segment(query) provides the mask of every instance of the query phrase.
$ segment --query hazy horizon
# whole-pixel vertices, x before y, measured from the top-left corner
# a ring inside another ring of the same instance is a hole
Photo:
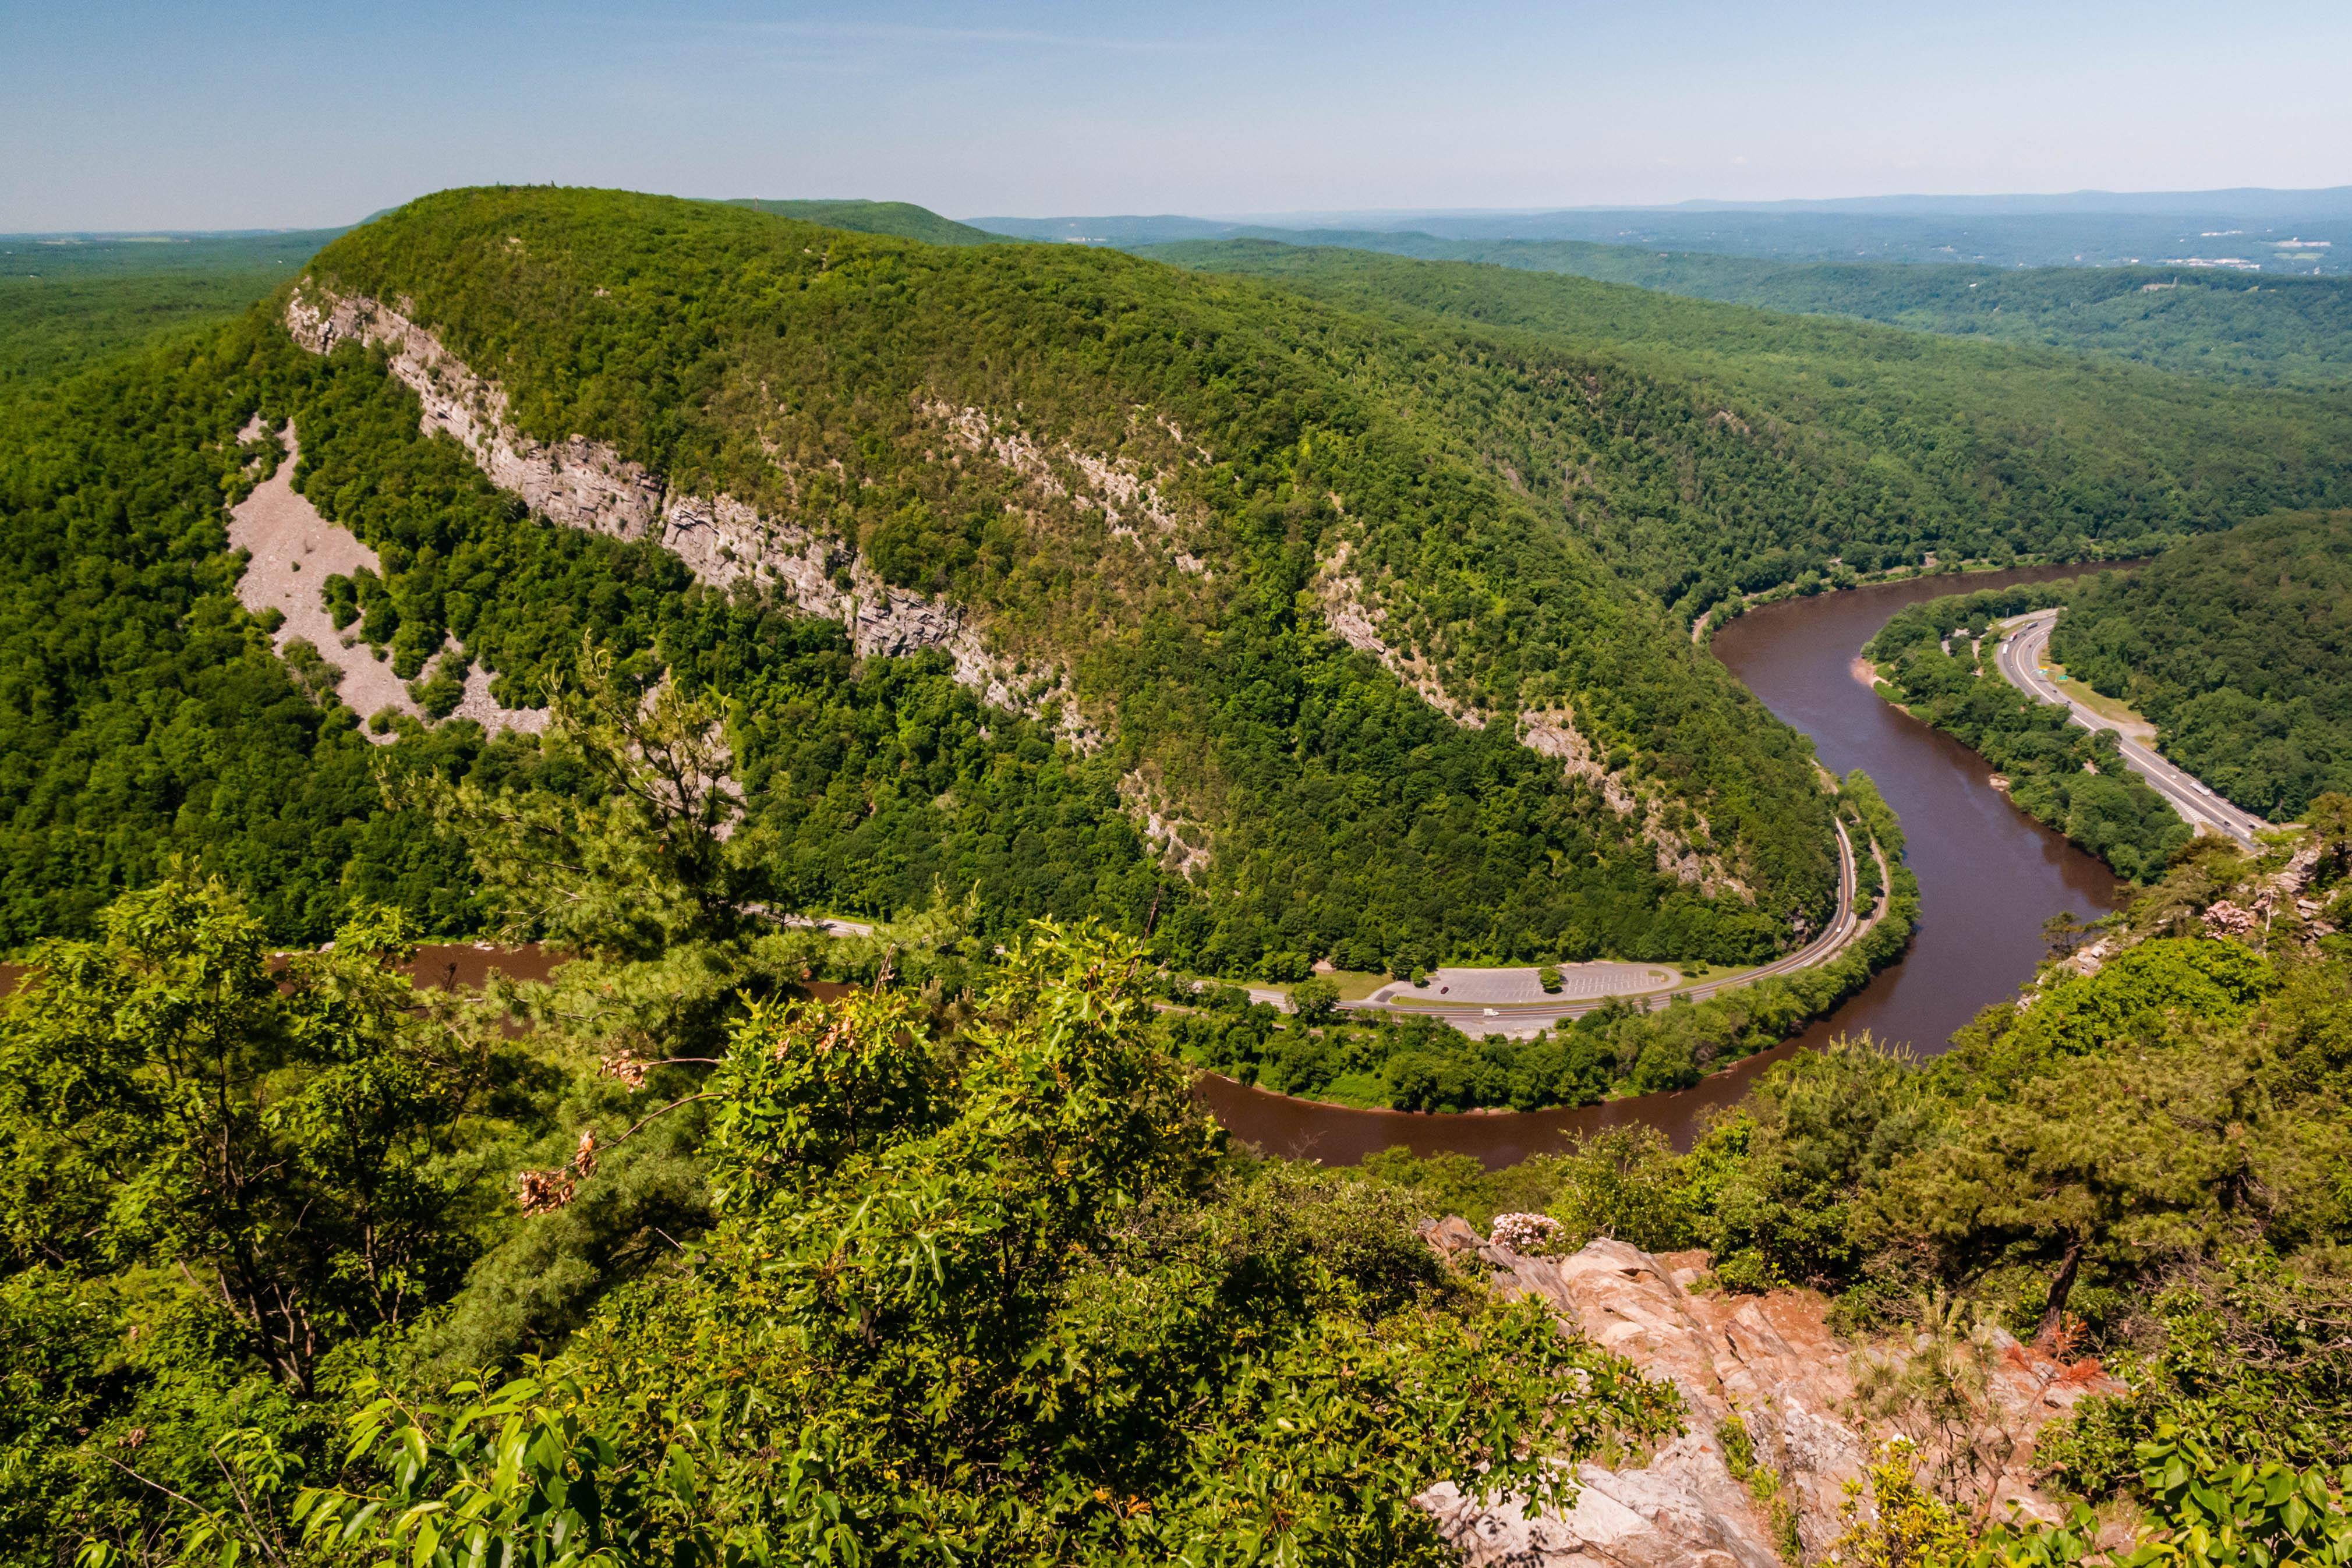
[[[2282,211],[2308,216],[2316,209],[2352,214],[2352,185],[2306,188],[2230,187],[2203,192],[2116,192],[2101,191],[1924,193],[1897,192],[1844,197],[1741,202],[1699,197],[1675,203],[1601,204],[1580,207],[1537,206],[1441,208],[1422,206],[1267,212],[1103,213],[941,213],[954,221],[975,223],[997,219],[1034,223],[1097,218],[1181,218],[1213,224],[1328,226],[1376,218],[1397,220],[1532,216],[1558,214],[1689,214],[1790,211],[1910,212],[1961,216],[2004,213],[2168,214],[2213,211],[2205,205],[2162,206],[2132,203],[2203,197],[2327,198],[2326,202],[2276,204]],[[339,231],[373,216],[370,212],[342,222],[304,225],[256,225],[236,228],[63,228],[0,230],[0,239],[85,238],[92,239],[188,238]],[[888,194],[788,192],[730,199],[902,200]],[[2038,207],[2023,204],[2063,203],[2073,197],[2109,197],[2111,204]]]
[[[76,10],[20,8],[6,25],[13,88],[0,116],[13,154],[0,178],[0,233],[198,231],[334,226],[445,186],[496,183],[607,185],[694,196],[856,194],[915,202],[949,215],[1540,211],[1887,195],[2328,188],[2352,182],[2352,159],[2334,121],[2339,62],[2352,53],[2352,12],[2308,2],[2273,9],[2261,28],[2212,29],[2207,7],[2111,3],[1899,16],[1841,0],[1756,13],[1676,0],[1629,16],[1621,7],[1501,5],[1440,15],[1405,6],[1028,5],[664,3],[319,8],[105,0]]]

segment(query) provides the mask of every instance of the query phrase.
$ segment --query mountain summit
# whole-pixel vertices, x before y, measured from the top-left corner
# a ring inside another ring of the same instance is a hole
[[[1663,610],[1441,427],[1428,397],[1528,398],[1486,364],[1441,368],[1423,340],[1369,317],[1267,287],[1076,247],[937,246],[833,230],[741,209],[605,193],[489,189],[428,197],[327,247],[283,303],[293,339],[334,361],[368,354],[497,486],[545,520],[675,551],[702,584],[840,623],[861,659],[939,652],[987,703],[1035,715],[1079,753],[1102,755],[1164,864],[1218,894],[1195,915],[1203,954],[1244,966],[1285,949],[1373,967],[1454,928],[1468,908],[1493,954],[1763,954],[1829,912],[1835,851],[1805,747],[1727,677]],[[432,622],[448,590],[421,562],[389,588],[404,621]],[[1578,388],[1597,426],[1607,399]]]

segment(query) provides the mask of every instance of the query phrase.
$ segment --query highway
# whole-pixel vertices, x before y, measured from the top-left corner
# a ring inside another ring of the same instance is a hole
[[[2034,699],[2065,707],[2074,722],[2092,730],[2117,729],[2125,761],[2195,827],[2222,833],[2248,849],[2256,848],[2255,833],[2270,829],[2268,821],[2239,809],[2209,789],[2192,775],[2164,759],[2148,746],[2124,734],[2115,723],[2076,701],[2046,671],[2048,637],[2059,611],[2053,608],[2014,618],[2005,623],[2011,629],[1998,647],[1995,663],[2002,677]]]
[[[1885,905],[1884,891],[1877,908],[1865,917],[1855,909],[1858,883],[1855,852],[1843,823],[1835,823],[1841,860],[1838,911],[1828,927],[1810,943],[1771,963],[1706,982],[1667,988],[1626,998],[1644,1007],[1657,1007],[1675,996],[1700,1000],[1769,976],[1783,974],[1828,961],[1875,921]],[[1615,998],[1548,998],[1540,1003],[1437,1005],[1418,998],[1404,1007],[1360,999],[1339,1004],[1346,1010],[1377,1012],[1396,1019],[1417,1016],[1434,1017],[1474,1037],[1491,1034],[1528,1036],[1559,1020],[1594,1010]],[[1286,996],[1253,988],[1252,995],[1286,1006]],[[1882,889],[1888,883],[1888,868],[1881,862]]]

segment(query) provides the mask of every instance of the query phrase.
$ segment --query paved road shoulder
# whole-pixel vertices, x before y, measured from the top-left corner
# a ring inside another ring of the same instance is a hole
[[[2272,825],[2221,798],[2192,775],[2162,758],[2150,746],[2124,734],[2115,723],[2082,703],[2073,700],[2047,670],[2047,643],[2058,610],[2049,608],[2002,622],[2004,634],[1996,651],[1995,664],[2003,678],[2035,700],[2066,708],[2073,722],[2091,730],[2116,729],[2126,763],[2169,802],[2193,828],[2221,833],[2251,850],[2258,845],[2255,835]]]

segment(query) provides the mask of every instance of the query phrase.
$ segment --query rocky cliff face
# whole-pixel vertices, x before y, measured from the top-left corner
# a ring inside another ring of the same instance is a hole
[[[1560,762],[1566,773],[1592,786],[1618,816],[1652,845],[1659,873],[1698,886],[1708,897],[1731,893],[1752,904],[1756,894],[1717,853],[1699,854],[1686,837],[1665,827],[1660,798],[1639,794],[1599,759],[1568,708],[1521,711],[1516,721],[1519,741],[1533,750]],[[1349,646],[1376,656],[1393,675],[1462,727],[1485,728],[1492,716],[1448,693],[1436,667],[1405,640],[1391,643],[1386,634],[1386,615],[1351,565],[1352,547],[1344,540],[1318,570],[1315,589],[1330,630]],[[1713,831],[1702,815],[1696,825],[1702,833]]]
[[[386,349],[392,372],[414,390],[423,404],[423,427],[447,433],[464,446],[495,485],[519,496],[536,512],[565,524],[630,539],[643,538],[659,523],[665,499],[661,480],[607,447],[578,436],[553,444],[536,441],[512,428],[504,390],[474,371],[427,331],[394,308],[365,297],[339,295],[305,278],[287,302],[286,324],[296,343],[323,356],[346,340]]]
[[[323,356],[346,340],[385,349],[391,371],[418,395],[425,431],[446,433],[460,444],[491,481],[552,522],[625,539],[652,538],[677,555],[700,580],[725,588],[741,580],[765,585],[805,612],[843,622],[859,654],[893,656],[939,645],[953,659],[957,678],[999,706],[1035,710],[1036,706],[954,605],[884,583],[845,541],[824,538],[789,520],[766,517],[728,495],[706,497],[671,488],[664,479],[605,444],[578,435],[554,443],[538,441],[513,426],[504,389],[474,371],[399,308],[365,296],[338,294],[306,277],[289,299],[284,320],[296,343]],[[1101,739],[1065,701],[1063,729],[1075,743],[1091,750]]]
[[[1421,1500],[1469,1564],[1534,1568],[1665,1567],[1780,1568],[1794,1545],[1806,1562],[1823,1558],[1840,1531],[1839,1505],[1878,1445],[1895,1433],[1852,1414],[1863,1356],[1897,1364],[1917,1346],[1853,1347],[1828,1331],[1824,1299],[1803,1290],[1743,1296],[1689,1289],[1706,1269],[1705,1253],[1654,1256],[1615,1240],[1600,1240],[1564,1259],[1529,1257],[1484,1240],[1458,1218],[1427,1230],[1433,1247],[1489,1269],[1507,1292],[1540,1298],[1567,1323],[1682,1392],[1689,1430],[1637,1469],[1580,1468],[1580,1499],[1568,1513],[1524,1519],[1516,1501],[1481,1505],[1442,1485]],[[1986,1491],[1990,1517],[2005,1517],[2011,1501],[2039,1518],[2060,1513],[2033,1486],[2033,1434],[2088,1394],[2120,1391],[2094,1361],[2068,1364],[1998,1333],[1990,1337],[1985,1399],[1992,1429],[1982,1434],[1995,1458]]]

